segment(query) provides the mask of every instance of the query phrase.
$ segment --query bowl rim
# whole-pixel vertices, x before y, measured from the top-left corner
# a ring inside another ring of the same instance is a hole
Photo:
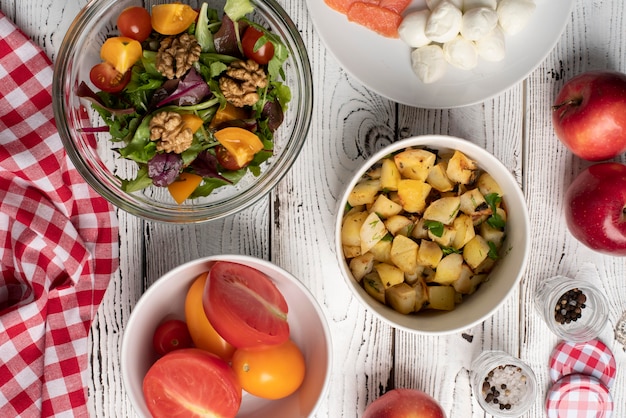
[[[117,0],[91,1],[85,5],[70,25],[63,39],[54,64],[52,87],[53,111],[60,138],[71,162],[89,185],[108,201],[118,208],[143,219],[166,223],[197,223],[220,219],[239,212],[251,206],[267,195],[287,174],[297,159],[307,139],[311,127],[314,94],[312,72],[309,55],[298,28],[289,15],[276,0],[251,0],[257,12],[265,13],[271,19],[265,23],[285,33],[283,40],[290,54],[288,62],[291,67],[295,84],[289,86],[292,90],[297,89],[299,100],[290,102],[288,111],[293,119],[293,132],[284,138],[285,146],[282,153],[262,169],[263,183],[255,180],[252,185],[240,192],[217,202],[201,204],[190,203],[186,206],[164,205],[152,206],[148,200],[139,199],[131,193],[124,193],[117,186],[110,187],[114,180],[114,174],[95,174],[85,159],[75,147],[73,137],[74,133],[65,120],[75,111],[67,104],[73,95],[65,93],[67,89],[73,90],[77,87],[72,85],[72,64],[78,52],[76,46],[81,34],[89,26],[89,22],[116,6]],[[221,0],[205,0],[212,7]]]
[[[335,223],[335,254],[345,283],[364,309],[374,314],[378,318],[392,327],[408,332],[421,335],[448,335],[476,326],[495,314],[508,299],[520,283],[527,266],[530,249],[530,220],[528,210],[523,192],[519,184],[513,175],[503,163],[487,150],[466,139],[450,135],[432,134],[425,134],[408,137],[385,146],[361,163],[348,184],[344,187],[337,205]],[[511,285],[501,299],[486,313],[465,324],[443,328],[436,330],[426,330],[410,327],[396,322],[388,316],[396,316],[401,319],[409,316],[398,313],[391,308],[372,299],[358,283],[353,278],[342,251],[341,234],[342,219],[350,191],[359,180],[372,165],[393,152],[406,148],[428,146],[435,149],[445,149],[450,150],[457,149],[461,151],[480,155],[479,167],[483,165],[485,161],[501,168],[508,181],[518,186],[513,189],[514,199],[522,204],[518,208],[524,230],[519,232],[522,238],[523,248],[516,248],[516,252],[522,254],[519,269]]]
[[[274,263],[254,256],[235,254],[221,254],[197,258],[176,266],[159,277],[143,292],[132,309],[122,335],[120,349],[120,364],[123,384],[127,395],[136,413],[141,413],[137,406],[144,402],[142,394],[138,394],[133,391],[129,375],[126,371],[131,369],[129,362],[129,351],[132,344],[127,329],[134,327],[134,323],[138,321],[137,316],[132,314],[137,310],[148,304],[152,295],[160,292],[162,287],[166,286],[168,281],[175,277],[179,276],[191,267],[203,265],[209,266],[215,262],[225,260],[246,265],[252,264],[261,266],[267,269],[276,271],[285,277],[309,300],[319,319],[325,340],[325,348],[327,357],[324,381],[318,397],[312,408],[310,415],[314,415],[324,401],[329,391],[333,361],[332,336],[326,315],[320,304],[311,291],[293,274]],[[190,282],[194,279],[190,278]]]

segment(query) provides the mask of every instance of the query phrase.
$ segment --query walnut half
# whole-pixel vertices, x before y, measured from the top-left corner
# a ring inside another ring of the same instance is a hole
[[[181,115],[175,112],[161,111],[153,116],[149,123],[150,135],[150,140],[157,141],[157,151],[174,152],[180,154],[186,150],[191,146],[193,139],[193,133],[191,129],[184,126],[184,122]]]
[[[261,66],[253,60],[241,61],[232,62],[219,81],[220,88],[226,100],[237,107],[241,107],[254,105],[259,99],[257,88],[265,88],[267,85],[267,77],[265,72]]]
[[[179,35],[166,37],[161,42],[156,58],[156,67],[159,72],[170,79],[182,77],[200,57],[201,47],[194,36],[187,33],[184,33]]]

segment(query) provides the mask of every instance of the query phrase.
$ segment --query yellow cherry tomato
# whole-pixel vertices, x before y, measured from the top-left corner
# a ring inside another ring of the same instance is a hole
[[[253,395],[267,399],[279,399],[291,395],[301,386],[305,376],[305,360],[298,346],[291,339],[286,342],[275,346],[269,346],[258,349],[237,349],[232,358],[232,366],[243,389]]]
[[[151,18],[152,28],[156,31],[164,35],[176,35],[186,30],[195,20],[198,14],[193,8],[188,5],[177,3],[157,5],[152,7]]]
[[[142,57],[142,48],[140,43],[133,39],[125,37],[111,37],[105,41],[101,47],[100,52],[101,58],[112,65],[119,73],[124,74]]]
[[[217,131],[214,135],[217,140],[232,155],[239,167],[244,167],[254,158],[255,154],[263,149],[263,144],[257,135],[245,129],[237,127],[228,127]]]
[[[195,279],[188,291],[185,302],[185,317],[187,325],[193,341],[196,347],[216,354],[224,360],[229,362],[236,348],[224,340],[216,331],[207,318],[202,305],[202,297],[204,290],[205,283],[207,279],[207,273],[203,273]]]

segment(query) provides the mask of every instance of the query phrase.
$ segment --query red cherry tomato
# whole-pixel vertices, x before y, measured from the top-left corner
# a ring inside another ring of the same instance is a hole
[[[270,278],[263,273],[251,267],[235,263],[222,261],[214,264],[209,273],[203,297],[203,307],[209,320],[216,330],[224,339],[237,348],[250,348],[280,344],[288,340],[289,336],[289,326],[287,320],[288,306],[283,296]]]
[[[225,361],[213,354],[197,348],[190,348],[175,351],[167,354],[156,361],[147,372],[143,382],[143,391],[145,400],[151,415],[155,418],[168,417],[235,417],[241,405],[242,392],[241,387],[233,370]]]
[[[222,145],[218,145],[215,149],[216,157],[219,163],[224,169],[229,170],[235,171],[243,168],[236,160],[232,154]]]
[[[103,62],[95,65],[90,71],[90,81],[99,89],[111,93],[117,93],[124,89],[131,79],[131,72],[129,71],[124,74],[122,74],[115,69],[109,62]]]
[[[175,350],[184,348],[188,348],[192,346],[192,339],[188,329],[186,323],[180,320],[172,319],[174,320],[168,320],[160,324],[155,331],[153,337],[153,346],[158,355],[162,355]]]
[[[138,6],[132,6],[122,11],[118,17],[117,21],[117,25],[121,35],[138,41],[142,42],[148,38],[152,31],[151,17],[149,13],[145,8]]]
[[[255,47],[258,40],[263,36],[262,32],[251,26],[246,29],[246,30],[242,39],[242,46],[244,54],[246,57],[255,61],[261,65],[266,65],[271,60],[274,55],[274,47],[272,43],[268,41],[256,48]]]

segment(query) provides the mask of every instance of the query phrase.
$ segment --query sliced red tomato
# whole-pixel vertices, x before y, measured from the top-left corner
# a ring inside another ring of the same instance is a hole
[[[202,417],[235,417],[241,405],[242,392],[241,387],[233,370],[225,361],[213,354],[197,348],[190,348],[173,351],[160,358],[151,366],[143,380],[143,391],[145,400],[149,410],[154,418],[160,418],[183,417],[187,418]]]
[[[215,149],[216,157],[220,165],[227,170],[235,171],[243,168],[237,161],[233,155],[222,145],[218,145]]]
[[[115,69],[109,62],[103,62],[95,65],[90,71],[90,81],[99,89],[111,93],[116,93],[122,91],[130,81],[131,77],[131,72],[129,71],[124,74],[122,74]]]
[[[184,348],[188,348],[192,346],[192,339],[186,323],[183,321],[175,319],[171,319],[163,322],[157,327],[153,336],[153,346],[158,355],[162,355],[175,350]]]
[[[123,10],[118,17],[117,21],[117,25],[121,35],[138,41],[142,42],[148,38],[152,31],[151,17],[149,13],[145,8],[138,6],[132,6]]]
[[[288,307],[286,301],[280,291],[268,276],[253,268],[236,263],[228,262],[218,262],[213,265],[209,273],[203,296],[203,307],[210,322],[221,336],[232,345],[239,348],[250,348],[280,344],[288,340],[289,336],[289,326],[287,321]]]
[[[251,26],[249,26],[246,30],[242,39],[242,46],[244,54],[246,57],[255,61],[261,65],[266,65],[271,60],[274,55],[274,47],[272,43],[268,41],[257,46],[257,41],[263,36],[262,32]]]

